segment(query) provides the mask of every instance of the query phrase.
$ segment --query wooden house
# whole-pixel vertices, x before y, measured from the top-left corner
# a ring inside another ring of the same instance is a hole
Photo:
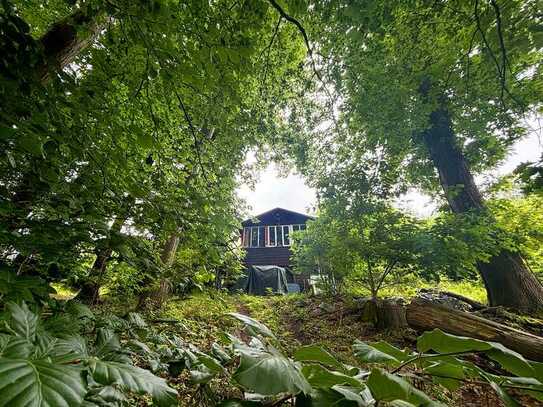
[[[242,222],[241,239],[242,245],[245,250],[245,255],[244,262],[247,269],[254,265],[272,265],[284,267],[288,270],[288,276],[289,282],[295,282],[299,284],[303,290],[307,285],[305,276],[294,276],[291,272],[292,266],[291,262],[290,235],[292,232],[305,229],[307,220],[315,219],[310,216],[281,208],[275,208]]]

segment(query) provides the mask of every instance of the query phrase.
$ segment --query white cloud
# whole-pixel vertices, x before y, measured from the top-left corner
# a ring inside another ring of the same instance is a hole
[[[242,198],[246,200],[250,207],[251,214],[255,215],[277,207],[303,213],[313,213],[312,207],[316,204],[315,190],[307,186],[300,175],[292,173],[285,177],[281,177],[277,169],[276,165],[272,163],[267,168],[260,172],[254,191],[247,185],[243,185],[238,190],[238,195]]]

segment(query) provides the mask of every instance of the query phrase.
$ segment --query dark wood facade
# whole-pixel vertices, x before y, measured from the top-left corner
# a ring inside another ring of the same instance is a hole
[[[305,229],[306,222],[314,218],[310,216],[280,208],[276,208],[246,220],[242,224],[243,228],[241,232],[242,244],[246,252],[245,259],[245,264],[247,268],[253,265],[276,265],[290,269],[291,265],[290,258],[292,253],[290,249],[290,241],[289,236],[291,232]]]

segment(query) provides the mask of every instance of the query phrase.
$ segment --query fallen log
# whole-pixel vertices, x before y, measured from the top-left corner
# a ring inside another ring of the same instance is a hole
[[[434,303],[426,299],[417,297],[407,306],[406,313],[407,322],[413,329],[424,331],[438,328],[447,333],[501,343],[505,346],[521,354],[527,358],[536,361],[543,361],[543,338],[469,313],[453,309],[444,305]]]

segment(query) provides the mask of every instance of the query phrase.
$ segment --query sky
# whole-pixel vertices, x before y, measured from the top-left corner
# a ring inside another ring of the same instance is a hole
[[[298,212],[309,214],[314,214],[316,199],[315,190],[307,186],[300,175],[292,173],[285,177],[280,176],[276,166],[273,163],[259,173],[259,177],[253,191],[247,184],[238,189],[238,195],[247,201],[251,215],[256,215],[276,207],[280,207]],[[543,139],[540,131],[534,131],[530,135],[515,144],[508,157],[499,167],[491,173],[495,175],[504,175],[512,171],[522,162],[539,160],[543,151]],[[406,210],[415,215],[421,217],[430,216],[436,209],[436,205],[430,197],[417,191],[412,191],[398,199],[396,206]],[[476,177],[477,183],[481,184],[488,180],[488,174]]]

